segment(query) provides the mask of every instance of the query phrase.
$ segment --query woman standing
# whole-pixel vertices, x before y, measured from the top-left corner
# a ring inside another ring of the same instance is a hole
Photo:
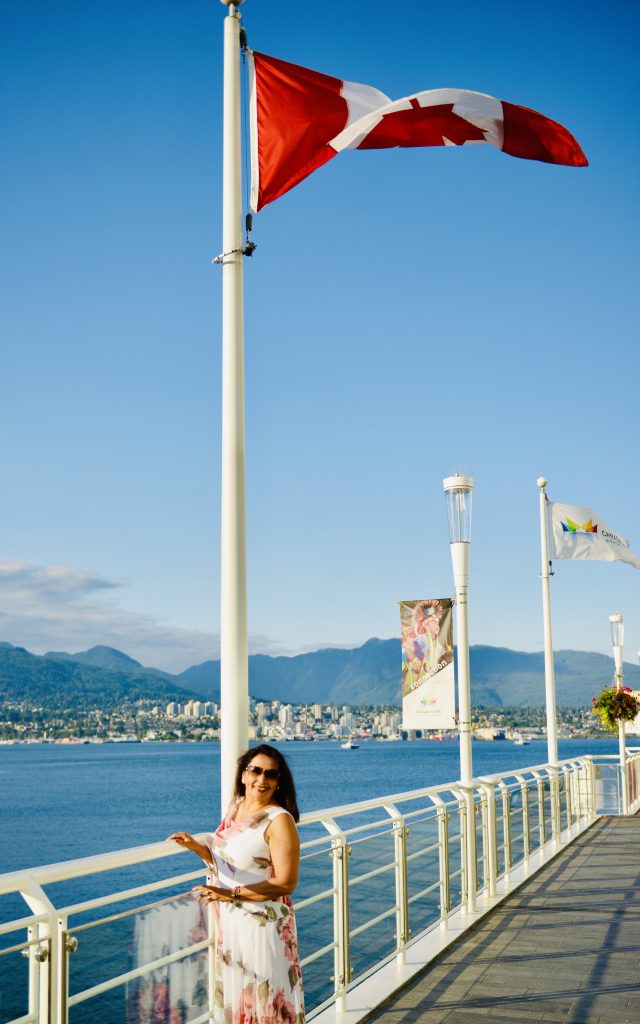
[[[293,779],[287,761],[276,748],[263,744],[244,753],[238,761],[233,802],[207,847],[186,832],[176,832],[168,838],[197,854],[212,868],[216,884],[194,886],[194,895],[204,905],[213,903],[218,923],[215,1000],[218,1019],[234,1024],[304,1024],[304,1002],[294,914],[289,896],[298,884],[300,846],[296,823],[299,818]]]

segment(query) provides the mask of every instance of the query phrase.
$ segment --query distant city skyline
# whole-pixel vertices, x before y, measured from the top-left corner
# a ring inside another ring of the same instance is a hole
[[[470,643],[542,650],[537,476],[547,476],[550,499],[593,508],[640,553],[637,385],[640,375],[637,275],[639,129],[635,108],[640,9],[629,3],[461,2],[452,9],[419,4],[398,15],[380,0],[309,0],[289,19],[273,0],[246,0],[241,9],[251,47],[400,97],[420,89],[451,87],[477,90],[536,109],[566,125],[582,145],[591,166],[579,170],[516,160],[487,147],[345,153],[254,218],[255,256],[245,264],[249,622],[251,651],[287,654],[399,635],[398,600],[450,596],[453,592],[442,478],[457,469],[475,480],[470,583]],[[5,291],[1,471],[5,483],[0,536],[0,639],[38,653],[112,645],[147,665],[177,672],[219,654],[220,270],[210,262],[221,248],[222,4],[131,0],[93,9],[73,0],[58,8],[27,0],[5,11],[1,49],[7,93],[2,187],[7,200],[0,258]],[[640,574],[622,563],[556,561],[551,589],[555,648],[610,652],[609,613],[626,615],[625,660],[635,662],[640,644]]]

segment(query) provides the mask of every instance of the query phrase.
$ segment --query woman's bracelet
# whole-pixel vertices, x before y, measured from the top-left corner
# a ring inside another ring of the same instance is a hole
[[[232,890],[232,899],[235,900],[239,899],[240,895],[241,886],[240,885],[236,885]]]

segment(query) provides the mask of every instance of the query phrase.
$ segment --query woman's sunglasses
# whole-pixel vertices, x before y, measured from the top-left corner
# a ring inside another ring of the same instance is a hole
[[[274,781],[279,778],[279,771],[276,769],[264,769],[257,765],[248,765],[244,770],[257,777],[264,775],[266,780]]]

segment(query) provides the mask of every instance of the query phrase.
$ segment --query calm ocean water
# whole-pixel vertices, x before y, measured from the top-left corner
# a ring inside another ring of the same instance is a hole
[[[161,840],[174,830],[209,831],[217,825],[219,814],[219,744],[109,744],[73,746],[0,746],[0,872],[133,847]],[[280,746],[294,772],[302,812],[453,781],[459,776],[458,742],[362,742],[358,750],[344,751],[337,742],[285,743]],[[144,912],[79,933],[79,949],[70,959],[70,992],[78,992],[131,969],[136,963],[137,926],[146,919]],[[46,887],[57,907],[197,868],[196,858],[179,866],[174,858]],[[140,1012],[134,986],[121,986],[72,1010],[69,1024],[140,1024],[169,1019]],[[546,762],[546,743],[540,740],[521,747],[506,741],[473,743],[474,773],[480,776]],[[0,1022],[27,1012],[28,964],[17,952],[0,957]],[[352,962],[357,975],[394,948],[393,916],[352,941]],[[184,903],[172,903],[152,922],[150,938],[161,946],[143,956],[145,964],[175,947],[175,923],[182,914],[191,927],[198,912],[190,898]],[[383,873],[352,893],[351,927],[368,919],[372,903],[377,907],[394,904],[394,887],[392,877]],[[332,940],[332,917],[315,904],[297,914],[302,956]],[[175,1019],[184,1024],[198,1012],[198,989],[188,971],[197,968],[197,957],[181,968],[171,968],[171,1000],[177,1000],[176,992],[189,989],[183,1011]],[[305,989],[308,1009],[331,994],[331,966],[325,958],[305,967]],[[327,856],[304,864],[297,898],[331,887],[331,863]],[[394,855],[387,836],[382,838],[380,848],[355,846],[349,871],[364,872]],[[564,741],[559,744],[561,759],[586,753],[617,754],[617,739],[593,741]],[[412,926],[418,930],[438,918],[437,891],[412,906]],[[27,908],[19,895],[0,898],[0,921],[23,916]],[[433,825],[412,825],[410,842],[434,842]],[[437,863],[423,862],[425,877],[437,877]],[[141,898],[118,905],[123,910],[140,906]],[[0,939],[0,950],[16,940],[13,934]],[[161,972],[154,983],[162,991],[166,972]],[[183,883],[170,891],[178,897],[188,886]],[[94,920],[105,911],[92,911],[85,920]]]
[[[177,828],[197,832],[216,827],[219,807],[219,743],[150,744],[63,745],[0,746],[0,813],[4,840],[0,846],[0,872],[137,846],[161,840]],[[458,742],[362,742],[358,750],[344,751],[336,741],[281,743],[280,747],[290,763],[297,784],[301,812],[452,781],[459,777]],[[473,743],[474,775],[489,774],[546,762],[546,743],[538,740],[523,748],[505,740]],[[619,745],[615,739],[559,741],[561,759],[585,753],[616,754]]]

